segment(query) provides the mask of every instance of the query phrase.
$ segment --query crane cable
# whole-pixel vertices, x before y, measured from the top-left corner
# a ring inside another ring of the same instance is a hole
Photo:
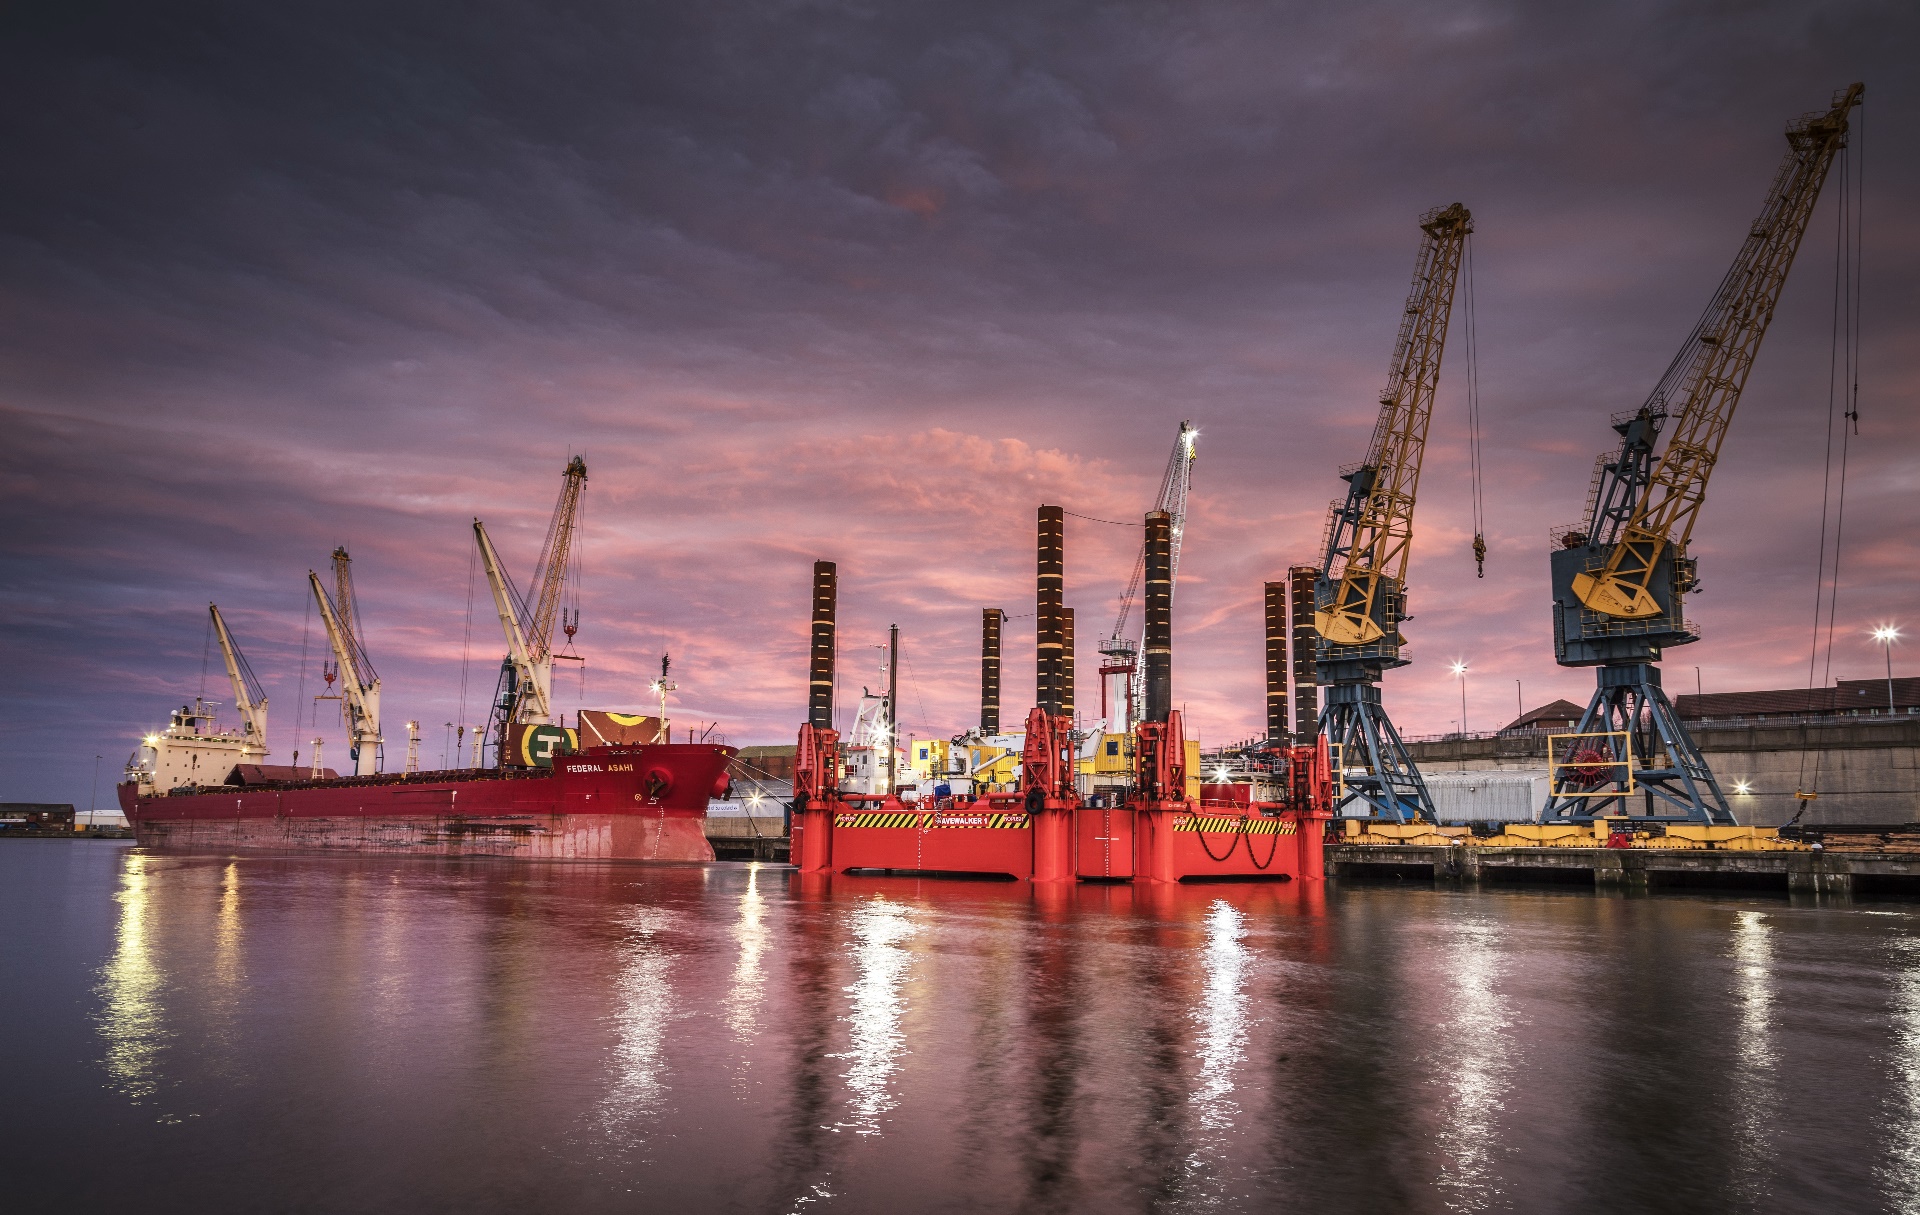
[[[1484,563],[1487,551],[1484,535],[1484,511],[1480,403],[1477,364],[1478,351],[1473,266],[1473,243],[1470,232],[1465,239],[1467,282],[1466,332],[1467,374],[1466,390],[1468,419],[1471,492],[1471,512],[1474,537],[1472,548],[1477,568],[1477,577],[1484,578]]]
[[[1117,521],[1100,518],[1061,508],[1063,514],[1092,522],[1127,527],[1140,527],[1144,524],[1137,522],[1131,522]]]
[[[1807,711],[1811,713],[1822,640],[1821,619],[1825,613],[1825,661],[1819,677],[1823,689],[1831,679],[1851,437],[1858,435],[1863,213],[1864,107],[1853,131],[1862,155],[1854,158],[1845,147],[1841,150],[1832,307],[1825,464],[1807,685]],[[1801,804],[1792,819],[1796,822],[1817,797],[1824,753],[1815,753],[1811,787],[1806,779],[1807,749],[1802,749],[1795,795]],[[1833,514],[1831,573],[1827,559],[1828,515]],[[1833,449],[1837,419],[1840,443],[1837,476]]]
[[[469,550],[469,573],[463,643],[460,688],[457,714],[462,731],[455,744],[456,750],[465,750],[465,711],[468,693],[470,659],[475,582],[478,551],[477,544]],[[456,758],[456,766],[463,766]]]
[[[298,779],[298,752],[304,732],[303,726],[305,719],[304,709],[308,704],[304,694],[304,684],[309,656],[309,631],[313,606],[312,597],[303,591],[302,597],[304,605],[301,658],[297,683],[296,701],[294,707],[294,735],[292,754],[293,778]]]

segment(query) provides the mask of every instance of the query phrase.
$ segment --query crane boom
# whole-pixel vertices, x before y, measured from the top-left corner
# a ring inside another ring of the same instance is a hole
[[[335,584],[335,606],[338,620],[347,644],[357,657],[357,667],[371,679],[378,679],[365,648],[352,578],[350,554],[343,546],[339,546],[330,554]]]
[[[348,630],[344,618],[329,598],[317,574],[309,570],[310,585],[338,667],[342,686],[343,713],[350,736],[350,756],[354,759],[356,775],[374,775],[378,769],[378,748],[383,741],[380,736],[380,681],[365,658],[364,649]],[[348,560],[344,549],[337,549],[334,555],[337,583],[350,587],[350,576],[340,573]]]
[[[475,518],[473,526],[479,553],[509,650],[507,660],[514,672],[515,708],[510,720],[525,724],[548,724],[550,720],[551,658],[536,659],[521,620],[515,594],[483,523]]]
[[[233,692],[236,709],[240,716],[248,746],[257,747],[259,755],[266,755],[268,702],[263,689],[233,639],[217,605],[210,603],[209,607],[213,629],[218,639]]]
[[[1365,461],[1341,474],[1350,487],[1346,499],[1332,504],[1321,566],[1325,595],[1317,595],[1316,626],[1327,643],[1335,647],[1380,645],[1391,666],[1398,655],[1397,623],[1402,613],[1417,488],[1461,259],[1473,223],[1468,209],[1458,203],[1430,212],[1419,221],[1423,236],[1403,319]]]
[[[1177,570],[1190,486],[1192,464],[1197,457],[1195,445],[1199,433],[1190,420],[1183,420],[1167,463],[1153,510],[1166,511],[1172,517],[1171,565],[1177,581]],[[1112,634],[1114,640],[1126,637],[1126,626],[1144,574],[1146,549],[1143,544],[1127,588],[1123,596]]]
[[[531,654],[538,660],[550,656],[554,622],[560,604],[583,485],[588,476],[583,457],[574,456],[563,471],[563,482],[535,570],[533,585],[538,586],[538,597],[534,607],[528,640]]]
[[[1611,546],[1603,568],[1574,575],[1572,589],[1585,607],[1616,619],[1641,620],[1668,614],[1655,582],[1668,546],[1682,562],[1719,451],[1834,156],[1846,145],[1849,111],[1861,101],[1865,87],[1857,82],[1836,96],[1828,110],[1806,115],[1786,131],[1789,147],[1748,236],[1708,305],[1639,414],[1656,425],[1678,403],[1678,418],[1664,452],[1643,476],[1644,462],[1623,460],[1609,473],[1615,483],[1598,486],[1586,542]],[[1631,493],[1632,509],[1624,518],[1605,509],[1619,499],[1615,485]],[[1691,566],[1682,564],[1674,581],[1674,599],[1693,587]]]

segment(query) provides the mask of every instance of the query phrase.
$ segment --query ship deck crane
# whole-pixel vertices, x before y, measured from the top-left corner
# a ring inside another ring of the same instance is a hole
[[[1146,550],[1144,539],[1130,580],[1122,599],[1111,635],[1098,645],[1103,660],[1099,672],[1101,680],[1102,715],[1108,719],[1107,730],[1117,733],[1129,732],[1140,723],[1144,704],[1144,671],[1138,660],[1142,641],[1127,634],[1128,621],[1145,572]],[[1177,587],[1177,571],[1187,513],[1193,463],[1197,459],[1196,444],[1199,433],[1190,420],[1182,420],[1167,463],[1153,510],[1167,512],[1171,518],[1171,575]],[[1108,680],[1119,675],[1126,679],[1124,721],[1114,722],[1109,702]]]
[[[317,574],[309,570],[310,586],[325,627],[340,676],[343,718],[349,735],[349,752],[357,775],[373,775],[379,771],[381,739],[380,720],[380,680],[363,645],[354,597],[349,553],[341,546],[332,553],[337,599],[330,599]]]
[[[1316,682],[1327,687],[1319,727],[1348,773],[1341,808],[1357,799],[1366,802],[1374,818],[1433,820],[1433,806],[1421,774],[1384,708],[1379,687],[1384,670],[1405,665],[1399,624],[1407,617],[1405,581],[1419,477],[1460,265],[1473,224],[1469,210],[1457,203],[1425,213],[1418,222],[1423,235],[1379,413],[1365,460],[1340,472],[1348,494],[1331,504],[1320,571],[1315,584]]]
[[[1553,787],[1542,821],[1585,824],[1603,816],[1730,825],[1736,821],[1712,773],[1662,689],[1657,664],[1664,648],[1698,641],[1698,631],[1684,616],[1684,596],[1700,587],[1688,546],[1719,451],[1828,171],[1847,140],[1849,115],[1865,90],[1857,83],[1834,95],[1829,110],[1807,114],[1787,129],[1788,150],[1731,268],[1644,405],[1612,420],[1621,444],[1596,462],[1583,525],[1559,530],[1551,559],[1556,657],[1561,666],[1596,666],[1597,689],[1572,737],[1556,741],[1552,763]],[[1677,418],[1664,450],[1654,455],[1661,428],[1670,417]]]
[[[220,646],[233,693],[236,709],[241,719],[245,754],[267,755],[267,721],[268,701],[263,689],[231,635],[217,604],[209,604],[212,627]]]
[[[534,573],[535,599],[530,603],[518,592],[479,518],[472,523],[479,552],[507,644],[490,731],[504,749],[507,731],[514,725],[539,726],[552,724],[551,686],[554,626],[558,618],[587,469],[582,458],[575,456],[564,468],[561,488]]]

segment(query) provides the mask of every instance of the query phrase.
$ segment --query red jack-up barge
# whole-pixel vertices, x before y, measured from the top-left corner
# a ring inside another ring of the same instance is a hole
[[[1169,515],[1156,511],[1146,516],[1145,720],[1133,731],[1131,780],[1123,792],[1083,799],[1076,787],[1073,720],[1060,710],[1071,703],[1071,661],[1063,658],[1061,508],[1041,507],[1037,628],[1039,704],[1027,715],[1019,791],[940,800],[932,808],[899,800],[893,794],[851,795],[839,791],[839,737],[831,725],[837,570],[831,562],[815,563],[808,719],[799,731],[791,837],[792,857],[803,875],[871,871],[998,875],[1041,882],[1093,881],[1167,883],[1210,878],[1321,880],[1324,876],[1323,838],[1332,803],[1332,774],[1326,742],[1275,748],[1283,774],[1275,801],[1205,801],[1188,796],[1187,752],[1180,713],[1171,709],[1171,599]]]

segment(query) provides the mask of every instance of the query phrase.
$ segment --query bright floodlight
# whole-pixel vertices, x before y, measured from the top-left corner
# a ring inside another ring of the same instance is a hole
[[[1455,661],[1450,668],[1452,674],[1457,677],[1462,676],[1467,673],[1468,667],[1464,661]]]
[[[1751,793],[1751,786],[1749,782],[1744,780],[1737,780],[1734,784],[1733,790],[1736,795],[1747,795]]]
[[[1890,645],[1900,637],[1900,631],[1895,625],[1886,625],[1873,629],[1872,636],[1875,641],[1882,644]]]

